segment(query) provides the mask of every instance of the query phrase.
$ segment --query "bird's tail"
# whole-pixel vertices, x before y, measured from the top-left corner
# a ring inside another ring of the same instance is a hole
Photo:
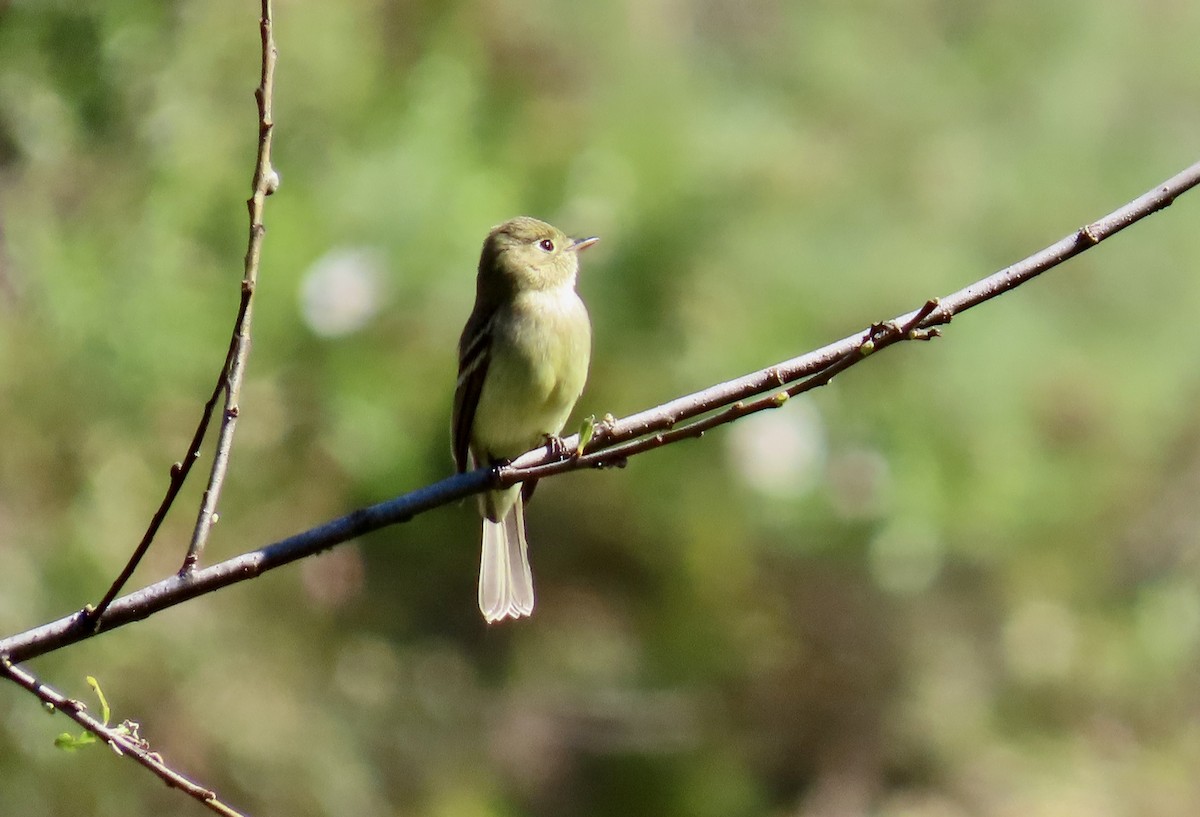
[[[534,607],[534,594],[531,570],[528,559],[523,510],[523,501],[518,491],[516,501],[502,519],[495,521],[484,518],[479,583],[479,607],[486,621],[492,623],[509,617],[517,618],[531,614]]]

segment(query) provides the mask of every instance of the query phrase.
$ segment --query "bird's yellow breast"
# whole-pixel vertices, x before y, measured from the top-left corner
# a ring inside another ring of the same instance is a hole
[[[510,311],[508,315],[498,315],[492,326],[499,328],[493,338],[487,375],[476,411],[472,432],[472,446],[477,458],[509,459],[541,444],[546,436],[559,434],[583,388],[589,367],[591,336],[586,309],[571,286],[523,292],[502,309]]]

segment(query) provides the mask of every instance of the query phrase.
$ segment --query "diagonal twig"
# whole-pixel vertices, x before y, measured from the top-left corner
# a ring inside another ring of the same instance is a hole
[[[147,742],[126,731],[112,727],[89,714],[83,702],[67,697],[42,682],[23,668],[0,656],[0,674],[32,693],[52,708],[62,712],[113,749],[117,754],[129,757],[154,773],[169,786],[182,791],[200,802],[212,811],[225,817],[245,817],[242,813],[222,802],[214,792],[194,782],[167,765],[158,753],[151,751]]]
[[[1200,183],[1199,162],[1107,216],[1076,231],[1038,253],[941,299],[931,299],[919,308],[804,355],[622,419],[601,422],[583,455],[563,458],[541,448],[525,453],[507,466],[459,474],[214,565],[160,581],[115,601],[96,627],[88,627],[85,613],[81,612],[0,640],[0,655],[22,661],[124,625],[209,592],[239,582],[385,526],[407,521],[419,514],[489,488],[578,469],[622,464],[630,456],[702,433],[709,428],[785,403],[791,396],[828,383],[832,377],[878,351],[905,340],[926,340],[951,318],[1041,274],[1160,209]],[[563,440],[566,451],[576,450],[578,434]]]
[[[828,367],[853,365],[862,354],[879,350],[902,340],[928,339],[930,330],[950,322],[953,316],[983,303],[1080,254],[1132,224],[1170,205],[1178,196],[1200,184],[1199,161],[1134,200],[1026,258],[968,286],[867,331],[847,337],[799,357],[616,421],[599,425],[588,448],[598,453],[583,456],[583,465],[604,465],[606,455],[619,460],[611,446],[665,429],[673,429],[678,423],[736,403],[822,372]],[[541,447],[514,460],[505,484],[568,470],[563,462],[555,462]],[[641,441],[620,451],[630,456],[654,445]],[[576,437],[563,440],[568,450],[572,450]],[[793,394],[807,389],[797,387],[788,391]]]

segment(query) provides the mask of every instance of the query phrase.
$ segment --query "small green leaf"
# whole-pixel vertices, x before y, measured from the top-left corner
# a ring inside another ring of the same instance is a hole
[[[596,419],[593,414],[583,419],[579,432],[579,440],[576,452],[576,455],[582,455],[586,446],[592,439],[595,433]]]
[[[110,708],[96,678],[92,676],[86,676],[86,681],[96,694],[101,705],[102,717],[103,722],[107,727],[111,713]]]
[[[97,742],[97,738],[90,733],[86,732],[80,733],[77,737],[64,732],[55,739],[54,743],[57,748],[69,751],[75,751],[87,745],[92,744]]]
[[[76,736],[63,732],[54,741],[56,747],[68,751],[74,751],[86,746],[97,742],[97,736],[85,731]],[[111,714],[111,710],[96,678],[92,676],[86,676],[87,683],[92,688],[100,702],[103,723],[107,727]],[[49,711],[54,712],[53,707],[49,707]]]

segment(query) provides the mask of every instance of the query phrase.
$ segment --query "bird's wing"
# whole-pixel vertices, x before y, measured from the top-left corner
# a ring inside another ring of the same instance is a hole
[[[491,357],[491,338],[490,325],[495,313],[480,313],[477,309],[469,319],[460,338],[458,376],[452,415],[452,445],[457,471],[461,473],[466,471],[470,465],[469,450],[472,426]]]

